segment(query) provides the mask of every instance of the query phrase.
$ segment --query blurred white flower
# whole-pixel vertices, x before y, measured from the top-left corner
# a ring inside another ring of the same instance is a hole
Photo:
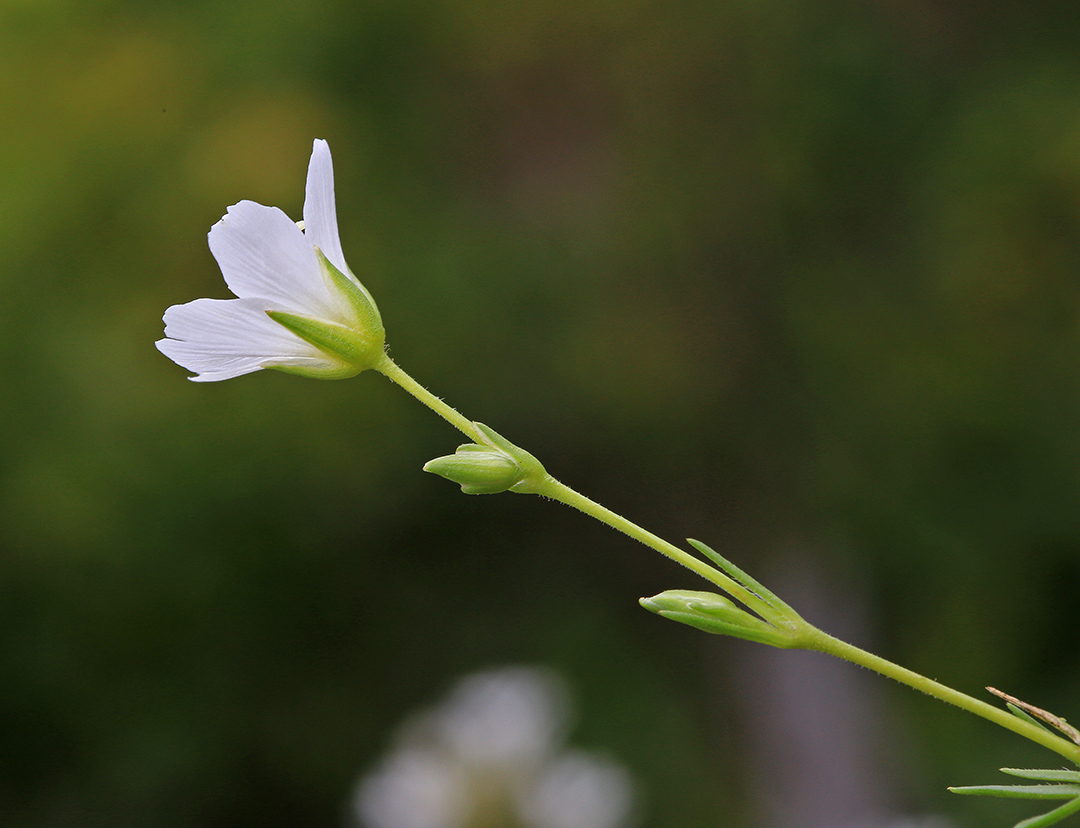
[[[479,767],[505,768],[536,766],[561,743],[568,715],[568,701],[565,685],[555,674],[538,669],[519,667],[473,674],[462,679],[439,709],[438,718],[441,738],[463,764]]]
[[[338,231],[331,155],[326,141],[315,140],[309,165],[302,227],[291,220],[283,211],[247,200],[234,204],[208,234],[209,246],[235,299],[220,300],[204,298],[169,308],[164,315],[165,337],[154,344],[174,362],[196,373],[195,381],[223,380],[267,368],[320,378],[344,378],[372,366],[383,354],[384,334],[381,319],[371,296],[350,271],[343,256]]]
[[[375,770],[359,780],[352,807],[359,824],[368,828],[621,828],[628,824],[634,803],[633,782],[627,770],[612,760],[583,751],[562,749],[569,715],[566,687],[552,672],[522,667],[473,674],[460,681],[442,704],[407,720],[399,730],[397,745]]]
[[[610,760],[578,751],[571,751],[557,758],[544,769],[523,803],[523,815],[528,824],[537,828],[616,828],[627,823],[633,799],[632,780],[624,767]]]
[[[461,828],[468,816],[467,781],[460,769],[436,753],[422,748],[405,747],[390,756],[379,769],[362,780],[356,795],[366,822],[373,826],[394,826],[398,828]]]

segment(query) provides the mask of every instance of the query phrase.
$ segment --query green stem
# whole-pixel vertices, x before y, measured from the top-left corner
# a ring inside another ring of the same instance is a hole
[[[748,588],[692,555],[545,474],[543,478],[535,481],[530,491],[571,506],[676,561],[712,583],[760,614],[775,625],[791,633],[792,646],[821,652],[863,666],[990,721],[1043,746],[1080,766],[1080,747],[1042,727],[1013,715],[1008,711],[972,697],[833,637],[812,626],[796,614],[780,612]],[[397,384],[475,442],[485,443],[484,435],[475,424],[423,387],[385,355],[373,368]]]
[[[440,416],[475,442],[483,443],[483,436],[474,423],[422,386],[394,362],[389,356],[384,354],[382,358],[373,368],[387,377]]]
[[[538,489],[537,493],[570,506],[623,533],[668,557],[711,582],[759,613],[776,616],[761,598],[738,582],[683,550],[549,476]]]
[[[805,649],[816,650],[865,667],[945,702],[988,720],[1043,746],[1080,766],[1080,746],[1065,739],[1042,727],[1015,716],[1006,710],[970,696],[838,639],[811,626]]]

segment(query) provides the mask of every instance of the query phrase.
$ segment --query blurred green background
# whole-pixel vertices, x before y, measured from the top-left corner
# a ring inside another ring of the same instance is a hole
[[[945,785],[994,782],[997,767],[1058,764],[1019,739],[901,688],[859,676],[855,698],[796,682],[795,703],[777,693],[756,645],[705,636],[644,613],[635,599],[669,588],[701,588],[689,573],[567,509],[526,497],[467,497],[419,467],[460,443],[458,435],[377,375],[324,384],[272,372],[198,385],[154,349],[165,307],[201,296],[228,297],[204,234],[230,204],[247,197],[299,216],[311,139],[327,138],[334,153],[344,253],[381,305],[393,357],[429,388],[538,455],[557,477],[668,538],[700,537],[789,595],[810,619],[974,695],[989,683],[1071,719],[1080,719],[1080,19],[1077,3],[794,0],[602,0],[128,1],[2,0],[0,19],[0,805],[3,826],[343,826],[354,780],[385,751],[396,723],[472,669],[531,662],[560,669],[578,697],[574,743],[616,755],[640,782],[642,826],[841,826],[847,793],[825,787],[835,816],[791,821],[769,809],[832,757],[828,738],[772,768],[761,722],[798,719],[809,695],[841,722],[868,715],[883,730],[862,746],[877,814],[943,814],[954,826],[1007,825],[1031,811],[948,796]]]

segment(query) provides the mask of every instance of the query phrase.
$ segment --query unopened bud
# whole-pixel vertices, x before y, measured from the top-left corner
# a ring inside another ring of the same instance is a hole
[[[669,590],[652,597],[640,599],[640,604],[645,608],[666,618],[689,625],[710,633],[728,635],[780,647],[791,647],[794,643],[791,634],[763,620],[738,607],[730,600],[714,593],[686,590]]]
[[[519,493],[537,493],[547,477],[547,473],[537,459],[490,428],[480,423],[474,423],[483,443],[472,443],[459,446],[454,455],[439,457],[428,462],[423,469],[458,483],[465,494],[487,494],[504,492],[510,490]]]
[[[504,452],[485,446],[474,444],[460,445],[455,454],[436,458],[428,462],[423,469],[441,476],[461,485],[462,491],[467,494],[485,494],[505,492],[522,480],[522,473],[516,462]]]

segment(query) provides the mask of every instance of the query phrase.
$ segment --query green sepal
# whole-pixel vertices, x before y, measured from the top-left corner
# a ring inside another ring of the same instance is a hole
[[[331,291],[345,297],[356,314],[360,329],[367,340],[377,344],[377,348],[381,351],[385,343],[385,333],[381,315],[371,295],[359,281],[337,269],[326,257],[319,247],[315,247],[324,279]]]
[[[500,450],[513,459],[521,471],[521,479],[509,489],[517,493],[540,493],[545,482],[550,479],[546,470],[537,458],[527,451],[513,443],[485,424],[474,421],[474,425],[480,433],[487,445]]]
[[[339,363],[335,366],[315,368],[297,365],[275,364],[268,364],[264,367],[268,370],[274,370],[307,378],[326,380],[346,379],[358,375],[363,369],[347,363]]]
[[[791,636],[786,632],[736,606],[733,602],[715,593],[687,590],[669,590],[652,597],[640,599],[639,603],[645,608],[661,616],[713,634],[722,634],[784,648],[792,646]]]
[[[383,342],[381,338],[375,342],[359,331],[331,321],[289,312],[272,310],[266,312],[270,318],[333,358],[344,363],[339,376],[352,376],[374,365],[383,355]],[[305,369],[293,370],[295,366],[273,366],[294,373],[300,373]],[[309,374],[315,376],[324,376],[328,372],[319,372]]]

